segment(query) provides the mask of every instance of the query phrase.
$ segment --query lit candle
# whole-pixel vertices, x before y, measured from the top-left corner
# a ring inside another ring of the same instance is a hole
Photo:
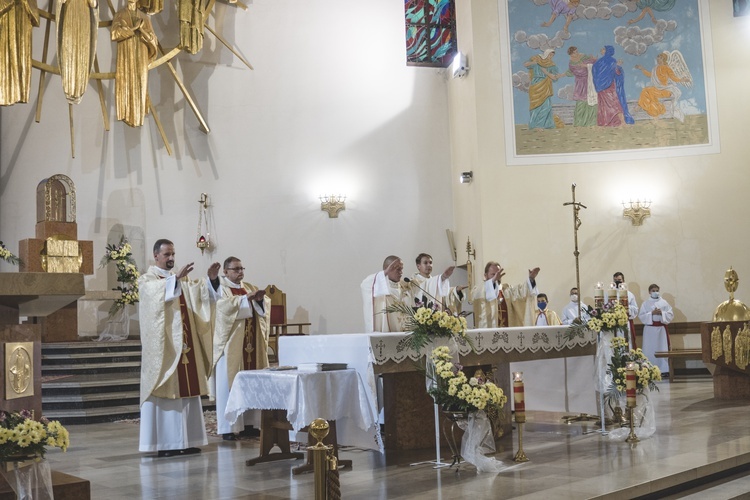
[[[525,402],[524,395],[523,372],[513,372],[513,388],[514,398],[515,420],[517,423],[521,423],[525,422]]]
[[[618,289],[618,300],[621,305],[627,309],[629,307],[629,303],[627,286],[623,282]]]
[[[595,307],[600,308],[604,305],[604,292],[602,283],[598,282],[595,287],[594,294],[594,303]]]
[[[632,408],[636,407],[636,375],[635,371],[636,367],[636,362],[628,362],[626,365],[626,403],[627,407]]]

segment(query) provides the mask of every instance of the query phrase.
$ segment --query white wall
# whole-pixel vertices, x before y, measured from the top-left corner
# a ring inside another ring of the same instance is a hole
[[[750,70],[744,62],[750,55],[750,18],[733,18],[731,2],[709,2],[721,145],[721,154],[633,161],[617,161],[574,165],[506,166],[504,143],[502,68],[499,45],[498,0],[457,0],[459,48],[468,53],[471,69],[469,77],[449,83],[452,130],[454,174],[472,164],[476,180],[470,187],[457,187],[453,194],[458,239],[464,241],[468,235],[478,243],[478,268],[487,259],[499,260],[507,270],[507,280],[520,282],[529,267],[540,265],[539,287],[551,297],[551,307],[559,310],[568,302],[568,291],[575,281],[571,208],[561,206],[571,198],[571,183],[577,183],[577,199],[589,207],[580,214],[583,222],[579,234],[582,296],[592,303],[594,283],[611,279],[613,272],[623,271],[640,301],[646,296],[649,283],[658,282],[664,295],[675,307],[677,321],[709,321],[716,306],[729,297],[723,286],[723,274],[731,264],[743,280],[736,297],[750,304],[750,263],[745,249],[750,241],[747,161],[750,148],[746,128],[750,99],[746,86]],[[653,199],[652,216],[639,228],[623,218],[620,201],[655,186],[659,195]]]
[[[363,326],[359,282],[368,274],[379,269],[385,256],[394,252],[404,258],[408,272],[413,272],[413,258],[421,251],[432,252],[438,269],[450,264],[445,229],[453,227],[446,78],[443,70],[405,67],[403,1],[328,0],[311,3],[288,0],[254,0],[246,12],[217,4],[218,28],[256,68],[248,71],[207,33],[204,51],[195,57],[180,54],[177,66],[211,128],[211,135],[204,135],[164,66],[150,72],[150,92],[175,153],[169,157],[151,120],[135,131],[114,120],[111,82],[106,82],[111,130],[104,133],[97,96],[90,85],[82,103],[74,109],[76,157],[71,159],[67,108],[61,95],[58,77],[51,77],[44,94],[44,113],[40,124],[33,122],[34,103],[0,109],[0,238],[16,253],[18,240],[34,237],[36,184],[44,178],[61,172],[76,182],[79,238],[94,241],[96,265],[107,242],[115,241],[123,230],[134,242],[138,263],[146,267],[154,239],[167,236],[176,243],[178,265],[194,260],[200,273],[211,263],[232,254],[244,259],[247,279],[260,286],[273,282],[288,293],[290,320],[313,322],[313,333],[360,331]],[[216,252],[202,256],[194,244],[197,233],[198,201],[201,192],[208,192],[212,206],[212,238]],[[319,210],[319,193],[346,193],[347,209],[335,220]],[[112,270],[99,270],[87,280],[87,289],[100,290],[115,286]],[[108,50],[107,33],[100,33],[100,57],[104,67]],[[34,56],[40,60],[43,29],[36,30]],[[35,97],[39,72],[34,70],[32,86]],[[166,47],[175,42],[163,36]],[[14,269],[3,263],[2,272]]]

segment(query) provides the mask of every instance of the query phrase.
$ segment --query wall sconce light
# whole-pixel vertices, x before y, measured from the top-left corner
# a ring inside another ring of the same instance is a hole
[[[630,218],[633,226],[639,226],[643,224],[643,220],[647,217],[650,217],[651,213],[650,208],[651,204],[651,200],[645,201],[647,200],[642,201],[639,199],[635,201],[622,202],[623,208],[623,218]]]
[[[467,75],[469,70],[469,67],[466,55],[459,51],[455,55],[453,59],[451,67],[452,69],[452,78],[461,78]]]
[[[338,213],[343,210],[345,210],[345,202],[346,196],[342,195],[321,195],[319,198],[321,202],[321,211],[325,211],[329,214],[329,218],[338,218]]]
[[[459,179],[460,183],[471,183],[473,179],[473,171],[470,171],[466,172],[462,172],[460,175]]]

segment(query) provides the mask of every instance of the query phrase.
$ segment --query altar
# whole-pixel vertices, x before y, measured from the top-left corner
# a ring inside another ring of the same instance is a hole
[[[405,343],[406,333],[372,333],[336,334],[281,337],[279,341],[279,365],[294,365],[305,362],[344,363],[358,371],[368,388],[368,400],[384,412],[385,450],[419,449],[434,446],[434,430],[432,424],[432,400],[426,393],[424,375],[419,372],[417,362],[432,351],[430,345],[418,353]],[[518,369],[523,371],[526,388],[526,406],[528,410],[569,411],[579,413],[597,413],[594,378],[594,357],[596,350],[596,334],[592,332],[567,340],[566,326],[473,329],[466,332],[476,350],[467,343],[459,344],[460,362],[465,366],[492,366],[495,370],[495,380],[512,401],[510,373]],[[506,407],[503,429],[510,432],[510,403]],[[447,339],[439,339],[439,344],[447,344]]]

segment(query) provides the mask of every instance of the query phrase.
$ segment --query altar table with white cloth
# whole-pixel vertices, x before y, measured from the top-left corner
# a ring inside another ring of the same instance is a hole
[[[338,443],[382,451],[383,447],[377,422],[377,407],[372,403],[369,392],[355,369],[314,372],[299,372],[295,370],[263,370],[240,371],[235,378],[228,398],[225,415],[230,422],[234,422],[243,412],[252,409],[287,410],[287,419],[297,433],[317,418],[336,421]]]
[[[509,373],[500,373],[496,375],[511,400],[512,396],[508,384],[510,371],[524,371],[526,410],[567,411],[579,413],[596,413],[594,358],[596,347],[596,333],[590,332],[569,340],[566,335],[567,326],[536,326],[509,328],[468,330],[467,334],[477,350],[473,352],[468,343],[459,344],[460,361],[465,366],[489,364],[499,366]],[[355,368],[369,389],[368,396],[371,405],[378,405],[376,375],[416,371],[415,362],[431,352],[433,345],[429,345],[418,353],[406,345],[406,333],[376,333],[310,335],[302,336],[282,336],[279,340],[279,365],[295,365],[306,362],[329,363],[347,363],[350,368]],[[437,339],[435,345],[447,344],[447,339]],[[505,368],[510,362],[510,369]]]

